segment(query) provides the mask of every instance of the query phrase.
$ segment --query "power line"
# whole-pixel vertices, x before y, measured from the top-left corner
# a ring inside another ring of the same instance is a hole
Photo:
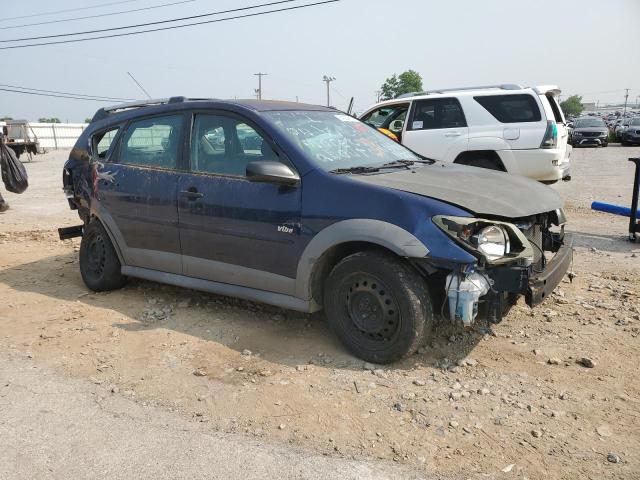
[[[0,27],[0,30],[4,30],[35,26],[68,22],[72,21],[96,18],[126,14],[127,13],[132,13],[173,6],[186,3],[192,3],[198,0],[184,0],[180,1],[156,5],[134,9],[101,14],[55,20],[17,25],[8,26],[4,27]]]
[[[11,89],[17,89],[38,92],[58,94],[64,95],[68,95],[78,97],[89,97],[95,99],[99,99],[111,101],[127,101],[134,100],[129,98],[113,97],[104,96],[96,95],[82,94],[71,92],[58,91],[39,89],[19,86],[6,84],[0,84],[0,87],[3,87]]]
[[[110,38],[122,37],[154,32],[170,30],[221,22],[264,15],[268,14],[294,10],[315,6],[339,2],[340,0],[326,0],[318,2],[290,7],[260,12],[213,20],[198,22],[189,24],[166,27],[116,34],[77,39],[48,42],[0,47],[1,50],[17,49],[51,45],[75,43]]]
[[[93,30],[69,33],[50,35],[31,37],[27,37],[12,39],[1,39],[0,43],[6,43],[23,41],[38,40],[73,36],[84,35],[129,29],[171,23],[224,14],[270,6],[278,4],[295,2],[299,0],[279,0],[277,1],[251,6],[197,15],[172,19],[164,20],[124,26]]]
[[[94,101],[105,103],[111,100],[102,98],[95,98],[83,97],[67,95],[58,95],[45,93],[31,92],[4,88],[0,88],[0,91],[22,94],[39,96],[46,97],[60,98],[77,100]]]
[[[76,11],[85,10],[110,6],[127,3],[132,3],[140,0],[122,0],[120,1],[107,3],[84,7],[54,11],[37,13],[38,14],[32,14],[20,16],[3,18],[0,21],[5,21],[42,16],[52,15],[62,13],[66,13]]]

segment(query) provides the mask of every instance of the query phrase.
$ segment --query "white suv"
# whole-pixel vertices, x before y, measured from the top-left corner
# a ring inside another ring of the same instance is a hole
[[[557,100],[561,90],[554,86],[523,87],[506,83],[505,85],[438,90],[408,94],[378,104],[366,111],[361,117],[363,121],[387,133],[391,132],[400,142],[421,155],[445,162],[451,162],[498,170],[529,177],[542,182],[549,183],[570,179],[570,156],[572,148],[568,144],[568,133],[564,116]]]

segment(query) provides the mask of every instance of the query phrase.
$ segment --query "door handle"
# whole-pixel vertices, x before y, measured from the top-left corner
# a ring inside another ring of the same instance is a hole
[[[463,135],[459,132],[448,132],[443,135],[446,137],[457,137]]]
[[[187,197],[188,200],[193,201],[197,199],[205,197],[204,196],[204,194],[199,192],[194,188],[190,188],[189,190],[183,191],[180,192],[181,196]]]

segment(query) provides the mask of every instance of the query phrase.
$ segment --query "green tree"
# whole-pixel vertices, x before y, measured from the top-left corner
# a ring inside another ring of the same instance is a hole
[[[394,74],[385,81],[381,88],[382,93],[381,98],[385,100],[396,98],[400,95],[413,92],[419,92],[423,90],[422,76],[414,70],[409,70],[398,75]]]
[[[84,123],[91,123],[92,119],[91,117],[87,117],[89,118],[85,118]]]
[[[6,122],[7,121],[13,120],[13,118],[11,117],[6,116],[4,117],[0,117],[0,121]]]
[[[565,100],[560,103],[561,108],[566,116],[575,116],[580,115],[584,108],[582,104],[582,97],[578,95],[572,95]]]
[[[46,118],[47,117],[43,117],[38,119],[38,122],[43,123],[61,123],[60,119],[56,117]]]

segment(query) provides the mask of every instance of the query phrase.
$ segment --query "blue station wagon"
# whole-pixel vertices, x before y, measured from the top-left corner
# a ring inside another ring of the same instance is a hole
[[[335,109],[289,102],[200,100],[177,98],[121,105],[99,110],[74,147],[64,167],[63,184],[70,207],[78,211],[82,225],[60,229],[61,239],[81,236],[80,271],[86,286],[97,292],[123,287],[128,276],[267,303],[308,313],[324,309],[329,324],[347,348],[364,360],[386,364],[412,354],[426,341],[438,315],[469,328],[479,316],[498,323],[522,294],[531,307],[543,301],[562,279],[571,262],[572,251],[564,231],[565,218],[560,198],[553,190],[534,181],[484,169],[437,162],[414,153],[364,123]]]

